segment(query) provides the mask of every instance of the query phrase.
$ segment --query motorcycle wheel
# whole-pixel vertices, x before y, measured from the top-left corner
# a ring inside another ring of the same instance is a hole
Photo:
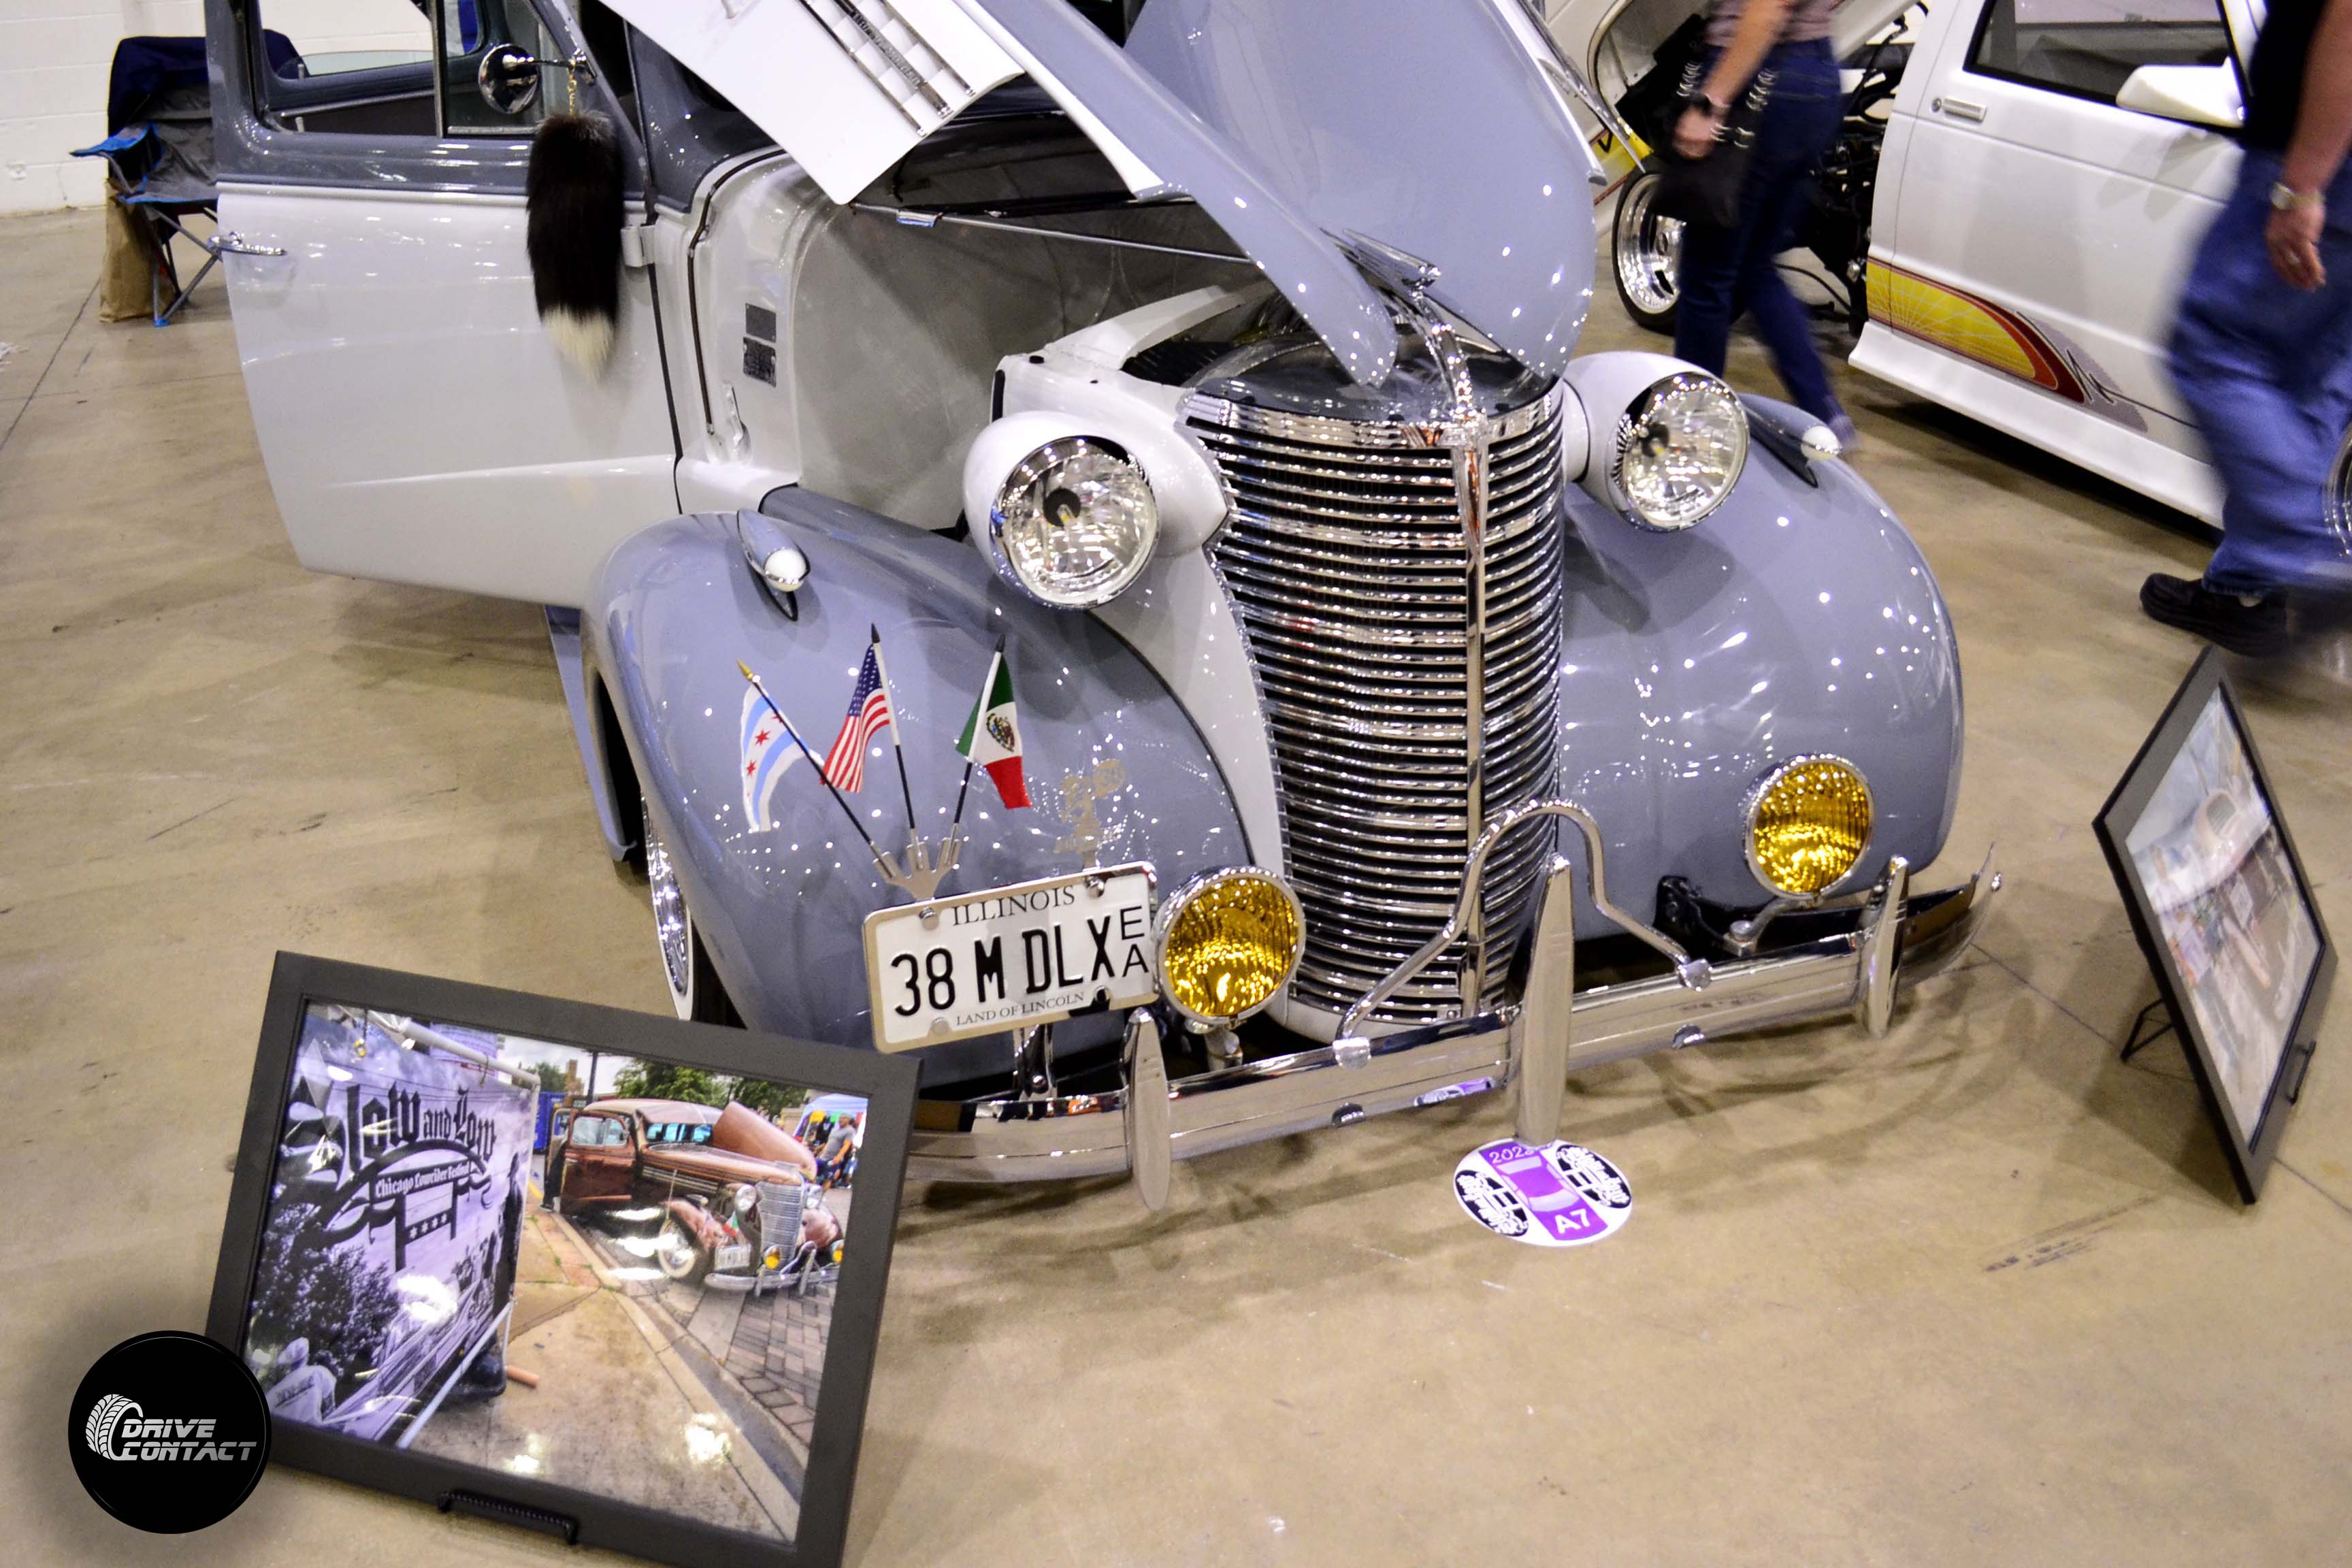
[[[1664,335],[1674,332],[1678,297],[1678,265],[1683,223],[1657,214],[1654,209],[1661,176],[1653,171],[1635,175],[1621,191],[1612,226],[1612,272],[1620,300],[1631,318],[1643,329]]]

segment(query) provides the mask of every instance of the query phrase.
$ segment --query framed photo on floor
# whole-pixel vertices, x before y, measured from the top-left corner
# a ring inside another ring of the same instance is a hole
[[[658,1562],[832,1567],[841,1558],[919,1072],[905,1059],[283,953],[273,974],[207,1326],[253,1370],[272,1409],[272,1460]]]
[[[2310,1061],[2335,963],[2332,943],[2220,657],[2210,648],[2199,659],[2095,820],[2095,828],[2162,996],[2245,1202],[2255,1202]]]

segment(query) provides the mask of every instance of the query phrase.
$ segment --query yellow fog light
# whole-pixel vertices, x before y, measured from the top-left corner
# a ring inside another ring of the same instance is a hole
[[[1239,868],[1208,873],[1185,885],[1162,909],[1157,930],[1162,991],[1181,1014],[1195,1023],[1224,1026],[1250,1016],[1271,1001],[1289,981],[1304,951],[1304,916],[1297,897],[1279,878],[1257,868]]]
[[[782,1268],[784,1261],[784,1255],[781,1247],[770,1246],[765,1250],[762,1256],[762,1266],[769,1269]]]
[[[1748,805],[1748,859],[1755,875],[1769,888],[1783,895],[1801,897],[1827,892],[1843,879],[1862,859],[1873,835],[1874,802],[1865,778],[1853,763],[1833,756],[1797,757],[1773,769],[1755,788]]]

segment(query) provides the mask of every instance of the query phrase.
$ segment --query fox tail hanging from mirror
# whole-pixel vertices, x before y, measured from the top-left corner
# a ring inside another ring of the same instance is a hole
[[[538,311],[559,352],[591,374],[600,374],[612,353],[619,311],[625,166],[613,123],[598,113],[552,115],[541,122],[533,138],[527,179],[528,241]]]

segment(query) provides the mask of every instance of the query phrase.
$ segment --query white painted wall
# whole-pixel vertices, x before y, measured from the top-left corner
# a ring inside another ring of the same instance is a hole
[[[197,36],[205,29],[202,0],[0,0],[0,213],[96,204],[103,198],[103,166],[98,159],[73,160],[68,152],[102,139],[109,73],[116,43],[126,35]],[[267,25],[288,35],[305,54],[341,49],[415,48],[429,34],[425,16],[408,0],[258,0]]]

